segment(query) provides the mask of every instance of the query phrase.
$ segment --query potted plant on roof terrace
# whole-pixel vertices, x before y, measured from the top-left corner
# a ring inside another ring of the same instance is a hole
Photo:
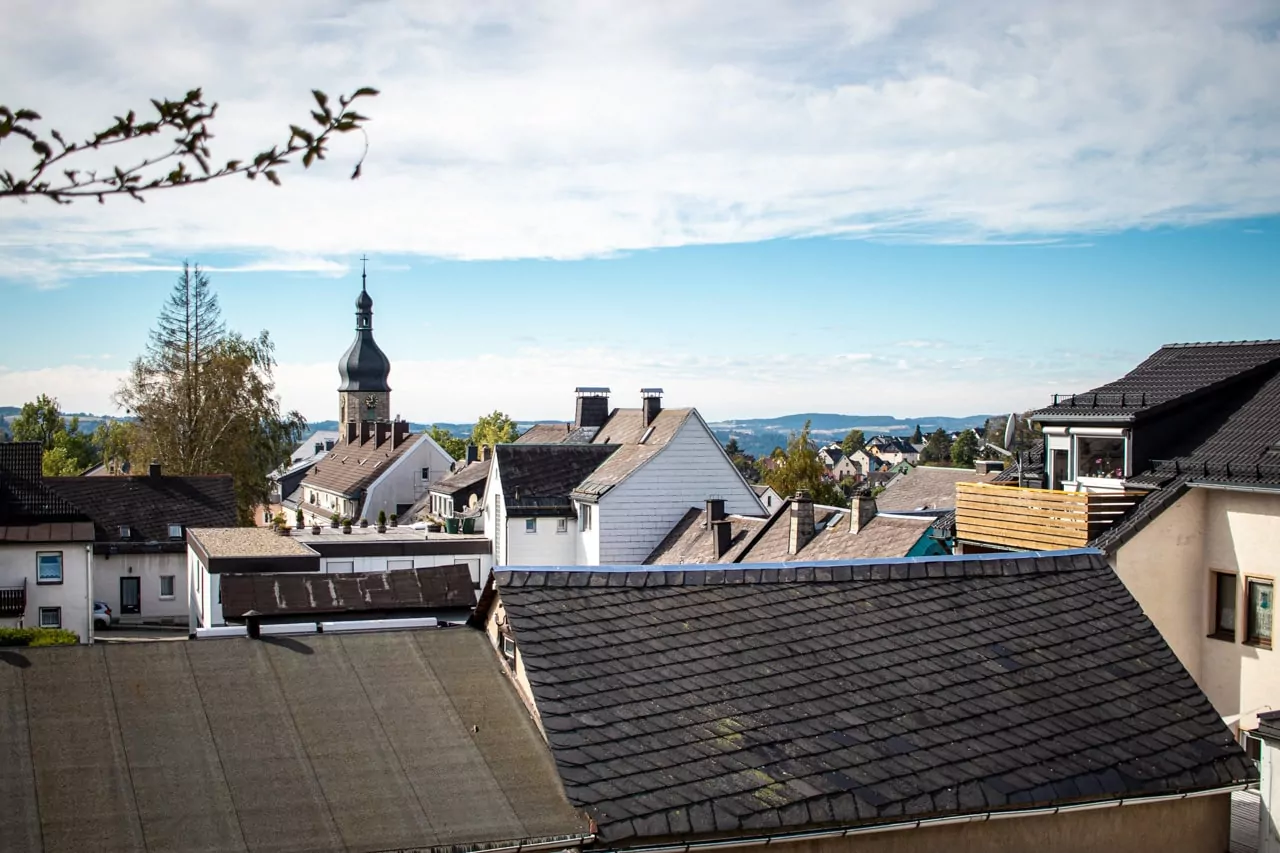
[[[394,513],[390,515],[390,526],[394,528],[398,526],[398,515]]]
[[[291,533],[283,512],[279,512],[272,518],[272,525],[278,535],[287,536]]]
[[[342,520],[342,532],[345,534],[350,534],[352,529],[351,519],[348,517],[344,517]]]
[[[359,526],[362,528],[368,528],[368,518],[362,517],[359,521]]]
[[[341,522],[341,518],[338,512],[336,510],[331,517],[331,521],[330,526],[335,529],[339,527]]]
[[[380,533],[386,533],[386,522],[387,518],[385,510],[380,510],[378,514],[377,523],[377,531]]]
[[[313,520],[312,524],[311,529],[312,534],[317,536],[321,534],[321,526],[318,520]]]
[[[295,513],[295,525],[298,530],[302,530],[305,526],[304,515],[302,509],[298,508]]]

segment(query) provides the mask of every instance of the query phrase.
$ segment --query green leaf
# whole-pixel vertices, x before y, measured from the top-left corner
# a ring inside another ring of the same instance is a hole
[[[13,115],[14,119],[19,121],[24,120],[38,120],[42,117],[33,110],[25,109],[19,109]]]
[[[317,89],[313,89],[312,93],[317,103],[322,111],[327,111],[328,96],[322,91]]]
[[[354,92],[352,97],[371,96],[376,96],[379,94],[379,90],[371,87],[361,87]]]

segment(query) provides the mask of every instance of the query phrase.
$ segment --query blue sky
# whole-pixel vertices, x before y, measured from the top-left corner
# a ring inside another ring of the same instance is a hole
[[[141,29],[88,2],[74,15],[18,0],[11,17],[27,33],[62,33],[48,44],[36,37],[0,59],[0,75],[19,82],[5,103],[32,106],[72,133],[148,97],[200,84],[222,103],[214,154],[254,151],[307,109],[307,89],[378,85],[364,178],[344,180],[361,146],[344,139],[321,168],[287,173],[282,189],[233,181],[136,204],[54,206],[0,202],[0,294],[17,322],[0,338],[0,405],[50,391],[70,409],[109,410],[110,391],[137,352],[183,257],[210,268],[229,325],[246,333],[268,328],[277,344],[282,402],[316,420],[334,416],[335,362],[350,341],[360,253],[368,252],[377,338],[393,360],[394,409],[414,420],[460,421],[497,407],[523,418],[569,417],[575,384],[611,385],[617,403],[632,404],[640,386],[663,385],[672,404],[697,405],[710,418],[768,416],[804,410],[919,415],[1023,409],[1117,376],[1165,341],[1275,337],[1280,307],[1280,102],[1270,81],[1280,78],[1279,9],[1269,2],[1111,3],[1102,11],[1051,3],[902,4],[743,2],[728,20],[716,4],[439,3],[422,12],[402,5],[311,2],[192,4]],[[0,168],[22,164],[22,150],[0,146]]]

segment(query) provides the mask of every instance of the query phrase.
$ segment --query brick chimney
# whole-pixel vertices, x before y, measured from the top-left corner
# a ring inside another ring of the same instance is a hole
[[[492,448],[488,445],[483,445],[479,448],[480,456],[480,461],[486,461],[490,459]]]
[[[576,396],[575,414],[573,428],[590,427],[601,428],[609,418],[609,399],[610,389],[606,387],[579,387],[574,389]]]
[[[724,499],[707,499],[705,513],[707,526],[711,535],[712,551],[712,558],[718,560],[727,552],[732,537],[731,524],[726,518]]]
[[[789,555],[795,556],[805,547],[814,536],[815,526],[813,502],[807,490],[799,489],[792,499],[790,511],[790,531],[788,549]]]
[[[662,410],[662,398],[663,390],[659,388],[641,388],[642,404],[642,419],[644,428],[649,428]]]
[[[856,495],[851,499],[850,518],[850,532],[854,534],[858,533],[874,520],[878,511],[875,499],[869,496]]]

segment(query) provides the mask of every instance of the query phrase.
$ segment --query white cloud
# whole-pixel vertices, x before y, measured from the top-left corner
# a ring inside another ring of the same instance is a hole
[[[8,104],[36,106],[57,128],[83,133],[149,98],[199,85],[221,102],[213,153],[227,157],[269,145],[288,122],[305,116],[313,84],[335,92],[370,83],[384,92],[368,106],[371,148],[362,180],[344,179],[364,142],[346,137],[311,175],[291,171],[282,190],[238,180],[109,206],[4,203],[0,210],[0,275],[49,285],[67,277],[168,265],[174,257],[219,250],[243,252],[262,268],[331,273],[335,258],[361,251],[463,258],[575,258],[643,248],[821,234],[949,242],[1052,240],[1061,235],[1269,214],[1280,210],[1280,105],[1272,89],[1280,74],[1276,5],[1266,0],[1109,3],[775,2],[714,3],[462,2],[352,5],[338,0],[134,4],[13,0],[4,7],[11,43],[0,59]],[[26,150],[9,142],[0,151],[0,167],[22,163]]]

